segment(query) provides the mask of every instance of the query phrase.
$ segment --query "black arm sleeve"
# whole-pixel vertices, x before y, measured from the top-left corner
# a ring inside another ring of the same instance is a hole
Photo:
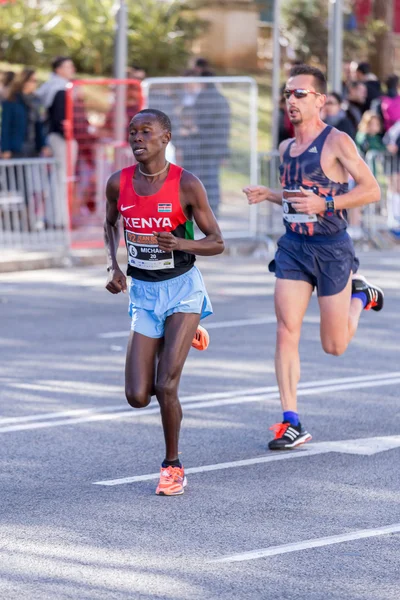
[[[66,117],[66,93],[63,89],[55,95],[52,105],[49,109],[49,128],[50,132],[57,133],[64,136],[63,124],[62,123]]]

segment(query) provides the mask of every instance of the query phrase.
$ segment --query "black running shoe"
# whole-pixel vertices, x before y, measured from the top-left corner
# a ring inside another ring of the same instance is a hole
[[[369,283],[363,275],[357,275],[352,281],[352,294],[363,292],[367,295],[367,303],[364,310],[371,310],[379,311],[383,308],[384,300],[384,294],[382,290],[378,287]]]
[[[268,446],[270,450],[288,450],[293,449],[311,440],[312,436],[304,429],[300,423],[296,427],[289,422],[285,421],[274,425],[269,429],[275,432],[275,438],[269,442]]]

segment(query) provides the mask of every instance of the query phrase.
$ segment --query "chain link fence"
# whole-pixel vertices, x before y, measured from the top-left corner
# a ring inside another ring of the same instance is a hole
[[[170,117],[172,124],[172,141],[169,149],[171,160],[199,177],[206,189],[211,207],[219,220],[225,238],[251,237],[257,233],[257,208],[248,206],[241,190],[244,186],[257,181],[257,119],[258,91],[255,79],[248,77],[173,77],[171,78],[149,78],[143,82],[144,103],[147,107],[161,110]]]

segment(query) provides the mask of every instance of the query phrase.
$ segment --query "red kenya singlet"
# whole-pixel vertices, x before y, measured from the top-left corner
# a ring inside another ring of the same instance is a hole
[[[123,218],[125,239],[128,255],[128,264],[127,275],[137,279],[148,281],[160,281],[170,279],[180,275],[190,270],[195,262],[195,256],[181,251],[165,252],[159,249],[153,232],[172,232],[177,238],[194,239],[194,233],[193,222],[187,219],[182,209],[180,201],[180,182],[183,169],[170,163],[168,175],[159,191],[153,195],[145,196],[138,195],[134,189],[133,178],[137,165],[122,169],[120,176],[120,193],[118,201],[118,209]]]

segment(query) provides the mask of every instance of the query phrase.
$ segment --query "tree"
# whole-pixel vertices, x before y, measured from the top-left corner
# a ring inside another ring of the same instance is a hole
[[[284,35],[300,60],[307,62],[313,60],[323,65],[327,65],[328,39],[328,18],[329,2],[325,0],[285,0],[283,7]],[[345,61],[364,59],[371,53],[375,51],[377,36],[381,35],[383,22],[372,17],[360,36],[355,34],[354,30],[350,30],[345,26],[349,23],[353,10],[354,0],[344,0],[344,21],[345,27],[343,41],[343,57]]]
[[[296,53],[297,58],[305,63],[314,60],[322,64],[326,64],[327,60],[327,27],[328,13],[327,2],[324,0],[287,0],[283,5],[283,32],[288,41],[290,46]]]
[[[111,75],[114,55],[115,20],[116,0],[55,0],[43,3],[35,8],[29,5],[23,0],[16,0],[15,4],[2,7],[0,26],[0,59],[4,61],[47,67],[55,55],[66,55],[71,57],[77,65],[79,71],[99,75]],[[197,17],[189,2],[182,0],[127,0],[129,20],[128,47],[129,63],[138,63],[152,75],[161,74],[174,74],[180,71],[186,66],[192,41],[199,35],[204,25]]]

